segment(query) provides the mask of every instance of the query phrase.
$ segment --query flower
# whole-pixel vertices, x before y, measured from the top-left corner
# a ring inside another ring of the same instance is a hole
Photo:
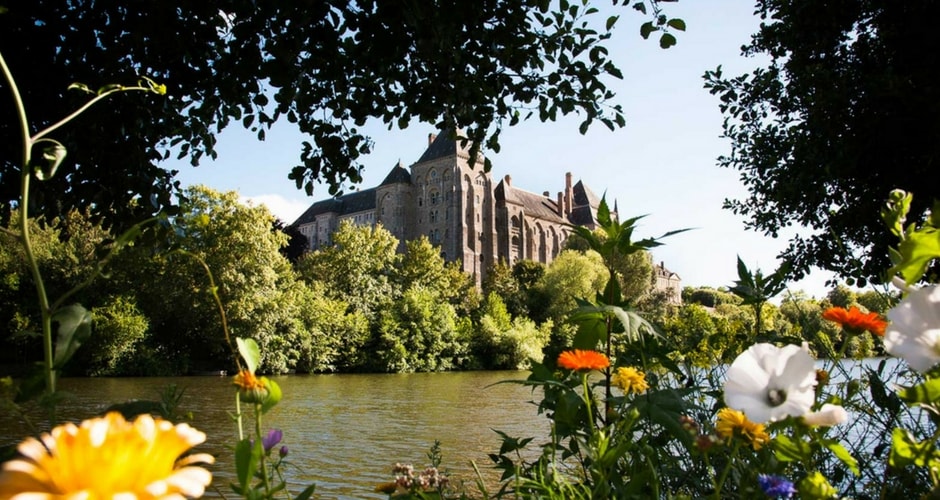
[[[125,498],[176,499],[202,496],[211,479],[211,472],[193,464],[214,462],[213,456],[206,454],[195,454],[180,458],[185,451],[205,441],[206,435],[186,424],[175,425],[168,421],[153,418],[149,415],[141,415],[132,422],[126,421],[118,412],[110,412],[106,416],[83,421],[79,426],[70,423],[58,426],[38,439],[28,438],[16,448],[23,457],[6,462],[0,475],[0,498]]]
[[[262,443],[265,453],[271,452],[269,451],[282,440],[283,436],[283,432],[278,429],[272,429],[266,436],[262,438]]]
[[[280,458],[284,458],[289,454],[289,450],[287,446],[285,445],[280,448],[279,453]]]
[[[557,362],[560,367],[571,370],[583,371],[602,370],[610,366],[609,360],[604,354],[593,350],[576,350],[565,351],[560,354]]]
[[[743,411],[751,419],[757,422],[772,422],[790,416],[801,416],[808,413],[814,401],[814,387],[816,383],[816,373],[813,360],[808,351],[808,345],[804,343],[802,347],[791,345],[779,347],[766,343],[760,343],[752,346],[734,360],[727,373],[728,378],[724,387],[724,401],[727,406]]]
[[[743,413],[732,408],[724,408],[718,411],[718,419],[715,428],[716,432],[722,437],[729,440],[736,435],[743,437],[752,446],[755,451],[759,449],[770,441],[770,436],[766,431],[764,425],[750,421]]]
[[[265,378],[258,379],[251,371],[243,369],[233,378],[233,384],[239,388],[239,392],[241,399],[247,402],[262,403],[268,395],[269,391],[265,383]]]
[[[781,476],[765,474],[758,474],[758,483],[765,494],[769,497],[778,499],[781,498],[788,499],[798,492],[793,483]]]
[[[819,411],[806,414],[802,418],[805,424],[811,426],[832,426],[842,424],[848,420],[848,414],[842,406],[829,404],[822,405]]]
[[[612,379],[613,384],[617,385],[625,394],[645,392],[649,387],[646,381],[644,373],[632,367],[619,367],[616,371]]]
[[[886,314],[891,323],[884,334],[884,343],[886,351],[895,356],[904,358],[910,367],[923,374],[940,361],[940,286],[932,285],[910,290],[904,299]]]
[[[848,310],[840,307],[833,307],[828,309],[822,313],[822,318],[838,323],[845,329],[851,333],[860,333],[866,330],[878,336],[883,336],[888,323],[875,312],[864,313],[855,306],[851,306]]]

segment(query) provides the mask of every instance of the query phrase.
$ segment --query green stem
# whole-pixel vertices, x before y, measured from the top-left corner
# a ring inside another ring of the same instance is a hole
[[[595,425],[593,415],[591,401],[592,399],[589,390],[588,378],[587,373],[582,373],[582,386],[584,393],[584,398],[588,416],[588,424],[593,435],[595,429]]]
[[[48,394],[53,394],[56,389],[56,378],[54,368],[51,321],[51,312],[47,295],[30,239],[28,213],[30,176],[29,167],[33,141],[30,137],[27,117],[24,104],[12,74],[4,59],[0,53],[0,69],[9,85],[17,115],[22,141],[21,178],[19,214],[19,225],[20,235],[28,265],[35,284],[40,307],[43,343],[45,383]],[[50,407],[50,424],[55,426],[55,408]]]
[[[267,468],[266,467],[266,457],[267,453],[263,450],[261,454],[259,468],[261,472],[262,482],[266,493],[265,497],[269,499],[271,494]],[[255,403],[254,407],[255,425],[255,432],[258,440],[262,443],[262,405],[259,403]]]
[[[721,491],[736,457],[740,447],[740,442],[736,440],[731,453],[728,458],[728,461],[719,478],[714,482],[715,494],[715,500],[721,500]]]

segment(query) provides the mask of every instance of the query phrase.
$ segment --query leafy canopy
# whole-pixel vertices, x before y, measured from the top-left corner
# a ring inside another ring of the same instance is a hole
[[[273,123],[285,119],[310,138],[298,147],[299,159],[288,175],[310,194],[317,182],[327,183],[330,194],[340,193],[345,183],[361,181],[359,158],[371,151],[372,142],[360,128],[372,119],[400,129],[417,119],[445,130],[463,130],[473,146],[497,150],[501,127],[534,116],[543,121],[576,112],[582,118],[581,133],[596,121],[614,129],[625,120],[605,81],[622,76],[605,45],[619,16],[600,19],[589,2],[535,0],[389,3],[366,0],[313,2],[226,0],[218,2],[147,2],[132,5],[40,0],[11,4],[0,17],[0,49],[21,86],[30,117],[40,126],[77,107],[85,96],[67,90],[72,82],[135,81],[142,75],[166,85],[166,98],[155,103],[140,96],[126,96],[119,105],[95,108],[64,130],[60,140],[69,152],[58,175],[34,194],[34,206],[49,212],[89,205],[100,214],[114,213],[133,221],[173,204],[174,173],[162,170],[158,163],[173,154],[197,164],[202,157],[217,157],[215,135],[235,121],[263,138]],[[660,46],[676,43],[672,31],[685,29],[684,23],[661,14],[657,0],[616,0],[649,16],[641,35],[661,34]],[[0,143],[0,207],[8,214],[17,193],[17,143]],[[9,99],[0,99],[0,137],[15,137]]]
[[[940,85],[940,39],[932,35],[940,4],[930,0],[891,2],[867,0],[841,0],[825,3],[813,0],[759,0],[756,9],[764,21],[742,54],[767,57],[768,62],[749,74],[727,77],[720,68],[705,73],[705,87],[720,98],[720,109],[725,116],[724,134],[730,141],[730,153],[719,158],[719,165],[739,171],[747,195],[725,201],[725,207],[744,217],[747,227],[775,237],[785,228],[802,225],[810,229],[793,236],[780,257],[791,263],[790,278],[800,278],[813,266],[829,270],[860,285],[873,278],[880,281],[882,271],[890,266],[886,256],[892,239],[880,226],[879,212],[889,189],[897,188],[917,194],[912,213],[922,214],[933,198],[940,198],[940,184],[934,182],[940,135]]]

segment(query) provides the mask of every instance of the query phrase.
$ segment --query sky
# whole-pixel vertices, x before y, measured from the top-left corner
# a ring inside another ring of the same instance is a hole
[[[717,167],[717,157],[731,153],[730,141],[723,139],[719,100],[704,88],[702,74],[721,65],[726,76],[740,75],[762,62],[741,56],[741,48],[761,24],[751,3],[743,0],[680,1],[661,4],[668,16],[684,19],[688,30],[676,33],[679,44],[667,50],[660,49],[656,35],[643,41],[638,30],[646,18],[631,9],[621,7],[612,13],[621,15],[613,38],[607,42],[611,57],[624,73],[624,80],[609,79],[608,84],[618,95],[613,101],[623,106],[627,126],[611,131],[598,122],[583,136],[578,133],[579,118],[575,116],[544,124],[534,118],[501,132],[501,152],[483,151],[493,164],[492,175],[495,182],[510,174],[514,186],[537,193],[563,191],[566,172],[618,206],[621,219],[642,215],[634,239],[657,237],[671,230],[693,228],[663,240],[664,246],[653,249],[653,259],[679,275],[683,286],[731,286],[737,278],[737,256],[753,271],[773,272],[779,265],[777,258],[793,231],[782,231],[778,240],[746,229],[743,218],[721,208],[725,198],[742,198],[746,193],[737,171]],[[310,198],[286,177],[298,160],[304,136],[283,120],[267,132],[263,143],[236,124],[218,135],[218,160],[203,160],[198,168],[191,167],[186,160],[164,162],[164,168],[179,170],[181,185],[203,184],[222,191],[235,190],[248,201],[265,204],[278,218],[290,224],[313,202],[329,197],[326,185],[318,185]],[[437,132],[432,124],[414,122],[404,131],[375,122],[364,127],[375,142],[373,153],[363,158],[363,189],[376,186],[400,160],[406,167],[417,161],[427,146],[428,134]],[[815,271],[805,279],[788,285],[792,291],[802,290],[814,297],[824,297],[831,274]],[[599,23],[607,19],[608,1],[597,0]]]

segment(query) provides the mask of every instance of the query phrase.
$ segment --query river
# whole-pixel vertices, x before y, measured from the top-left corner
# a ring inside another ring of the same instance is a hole
[[[499,479],[486,454],[498,451],[501,441],[494,428],[515,437],[545,436],[549,425],[546,418],[537,414],[530,388],[515,384],[496,384],[507,379],[525,379],[527,372],[454,372],[450,373],[305,375],[273,377],[285,393],[282,402],[264,417],[264,429],[278,428],[284,430],[284,443],[289,449],[288,481],[294,494],[313,481],[319,499],[386,498],[372,491],[376,485],[393,479],[391,468],[396,462],[413,463],[417,470],[427,465],[427,452],[436,439],[441,442],[444,469],[451,471],[451,477],[473,484],[472,460],[480,467],[490,485]],[[208,434],[207,443],[196,449],[218,456],[212,468],[215,486],[232,498],[227,483],[235,475],[230,448],[238,438],[230,413],[234,412],[234,390],[230,377],[175,377],[171,378],[65,378],[59,386],[72,395],[61,407],[64,419],[83,419],[101,412],[111,403],[139,399],[159,399],[159,394],[172,383],[185,390],[179,409],[192,412],[191,425]],[[19,441],[28,431],[12,415],[0,415],[0,445]]]

